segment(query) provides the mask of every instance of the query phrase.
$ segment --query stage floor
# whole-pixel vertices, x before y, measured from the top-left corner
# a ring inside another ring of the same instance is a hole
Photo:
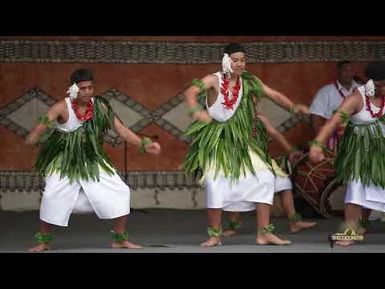
[[[293,234],[289,233],[287,220],[278,218],[272,220],[281,236],[292,241],[290,246],[255,246],[255,214],[251,212],[243,214],[243,227],[237,236],[222,239],[223,246],[211,248],[202,248],[198,245],[206,239],[206,212],[202,210],[133,210],[128,221],[129,239],[140,244],[145,248],[136,250],[114,249],[109,249],[110,233],[112,226],[112,220],[100,220],[94,215],[72,215],[69,228],[54,227],[53,231],[55,239],[49,252],[54,253],[385,253],[385,224],[378,221],[372,222],[370,234],[366,235],[364,241],[346,248],[335,246],[331,248],[328,239],[328,235],[336,230],[343,220],[339,217],[331,220],[317,219],[318,225],[312,229]],[[18,212],[0,211],[0,253],[27,252],[27,248],[33,244],[34,240],[33,236],[37,229],[38,211]]]

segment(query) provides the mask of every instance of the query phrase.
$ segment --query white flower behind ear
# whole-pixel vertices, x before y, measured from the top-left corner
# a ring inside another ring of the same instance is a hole
[[[232,62],[233,62],[227,53],[225,53],[222,60],[222,69],[225,74],[229,74],[234,72],[233,71],[231,67]]]
[[[67,92],[67,94],[69,94],[70,99],[73,100],[77,98],[77,93],[78,95],[79,88],[75,82],[71,87],[70,86]]]
[[[375,85],[372,79],[370,79],[365,85],[365,95],[370,96],[368,97],[373,97],[375,94]]]

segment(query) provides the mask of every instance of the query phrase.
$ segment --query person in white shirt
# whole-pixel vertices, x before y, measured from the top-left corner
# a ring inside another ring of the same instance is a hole
[[[335,111],[341,104],[345,97],[352,94],[353,92],[360,84],[354,80],[354,74],[352,64],[348,61],[342,61],[337,63],[337,78],[333,83],[323,86],[317,93],[314,98],[309,110],[311,117],[311,125],[316,135],[322,126],[330,119]],[[338,140],[343,133],[343,129],[340,128],[335,131],[329,139],[327,143],[327,147],[336,152]]]

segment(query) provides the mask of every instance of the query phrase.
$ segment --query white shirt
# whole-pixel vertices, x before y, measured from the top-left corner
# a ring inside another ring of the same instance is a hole
[[[327,85],[323,87],[319,90],[314,98],[312,103],[310,107],[310,113],[316,115],[320,116],[326,119],[330,119],[335,111],[341,104],[345,97],[352,94],[355,88],[361,86],[354,81],[353,81],[350,89],[348,90],[337,81],[335,83]]]
[[[69,97],[66,97],[65,100],[67,106],[68,112],[68,120],[64,123],[62,124],[58,122],[56,122],[56,128],[61,131],[64,132],[71,132],[79,128],[83,123],[83,121],[79,120],[76,115],[72,107],[71,101]]]
[[[223,105],[224,101],[224,96],[221,92],[220,88],[219,91],[216,101],[210,106],[209,107],[208,103],[206,98],[206,104],[207,110],[210,116],[214,119],[219,122],[225,122],[231,118],[235,113],[239,106],[242,98],[243,92],[243,84],[241,76],[240,79],[240,88],[238,94],[238,98],[233,107],[233,109],[228,109]],[[223,81],[222,74],[221,72],[214,73],[218,78],[219,84],[219,88],[223,87],[222,86]],[[231,91],[229,94],[232,95]]]
[[[362,97],[363,105],[362,109],[358,112],[351,116],[351,119],[352,123],[357,125],[362,124],[370,124],[375,122],[378,121],[378,118],[372,117],[370,112],[368,110],[366,104],[365,91],[365,87],[364,85],[357,88],[360,93]],[[379,113],[380,109],[380,108],[369,102],[369,104],[373,113]],[[379,122],[380,127],[382,128],[383,132],[385,132],[385,125],[381,122]],[[383,114],[381,115],[384,115],[384,111]]]

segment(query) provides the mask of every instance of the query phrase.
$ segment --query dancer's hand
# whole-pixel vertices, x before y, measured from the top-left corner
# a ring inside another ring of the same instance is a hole
[[[193,115],[193,117],[197,120],[201,122],[210,123],[212,121],[212,117],[210,116],[206,110],[199,110],[201,111],[196,111]]]
[[[159,144],[160,143],[154,142],[151,143],[145,146],[145,148],[146,152],[151,153],[156,155],[160,154],[161,150],[161,148]]]
[[[293,110],[294,113],[297,114],[309,114],[309,107],[303,104],[295,104]]]
[[[316,163],[320,162],[325,159],[324,151],[323,150],[320,146],[314,145],[313,144],[310,148],[310,151],[309,158],[312,163]]]

